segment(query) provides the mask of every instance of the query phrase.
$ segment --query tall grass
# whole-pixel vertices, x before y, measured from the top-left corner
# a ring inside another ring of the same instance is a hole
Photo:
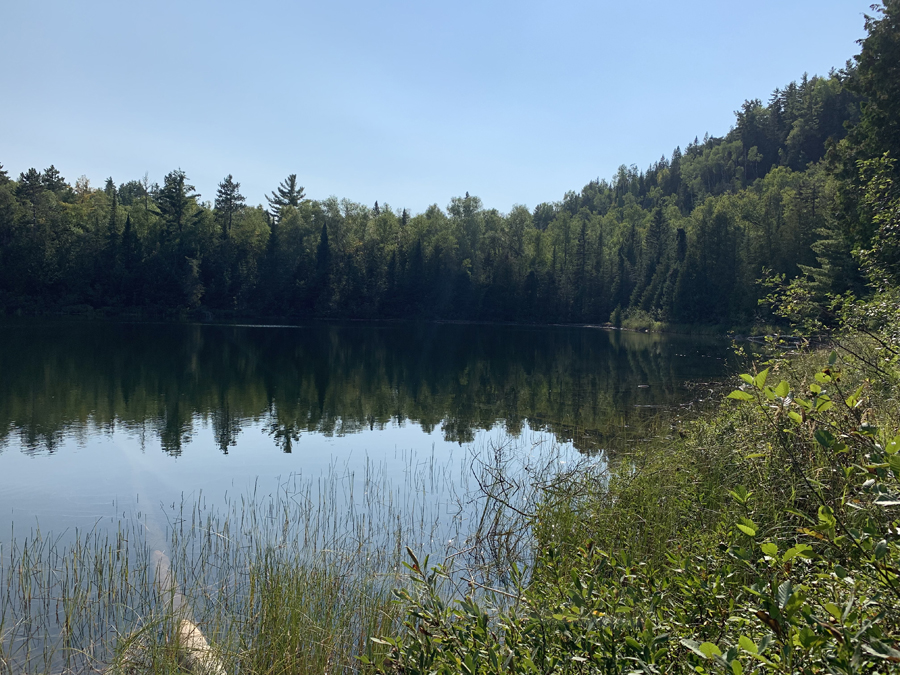
[[[327,475],[312,479],[292,475],[269,494],[258,487],[213,506],[205,495],[155,512],[137,512],[114,527],[74,533],[68,540],[36,530],[15,532],[0,547],[0,672],[175,672],[185,664],[179,631],[185,621],[195,622],[209,642],[216,660],[228,672],[264,673],[351,672],[360,668],[359,655],[377,661],[383,648],[369,637],[395,632],[401,612],[390,591],[406,584],[408,571],[402,564],[407,546],[456,567],[455,583],[489,586],[512,561],[529,556],[525,502],[534,495],[532,486],[557,467],[568,451],[541,437],[534,443],[524,438],[497,438],[453,463],[441,464],[434,457],[407,453],[402,475],[370,462],[360,477],[334,464]],[[492,489],[501,501],[484,496]]]

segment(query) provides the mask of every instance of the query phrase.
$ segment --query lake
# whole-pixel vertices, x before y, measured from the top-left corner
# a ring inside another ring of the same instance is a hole
[[[293,326],[261,326],[31,320],[6,322],[0,326],[0,539],[9,538],[9,525],[62,532],[109,522],[140,507],[145,510],[203,496],[215,503],[248,490],[271,489],[287,479],[377,475],[400,484],[425,466],[446,476],[465,475],[479,452],[511,440],[538,453],[551,445],[561,457],[611,453],[640,439],[650,420],[707,395],[705,383],[729,372],[730,346],[726,341],[588,328],[436,324],[347,324],[315,323]]]
[[[259,584],[273,574],[291,582],[305,635],[329,635],[304,647],[309,669],[359,670],[355,655],[372,651],[370,636],[392,631],[398,618],[390,590],[405,583],[406,548],[449,564],[457,588],[507,586],[512,564],[529,564],[528,517],[537,484],[575,465],[592,465],[601,481],[604,467],[650,437],[667,435],[689,409],[717,402],[715,382],[733,369],[730,346],[726,341],[588,328],[437,324],[310,323],[293,327],[32,319],[0,322],[0,589],[0,660],[27,672],[96,672],[140,634],[142,655],[165,647],[180,616],[193,616],[234,669],[247,657],[246,644],[266,644],[259,632]]]

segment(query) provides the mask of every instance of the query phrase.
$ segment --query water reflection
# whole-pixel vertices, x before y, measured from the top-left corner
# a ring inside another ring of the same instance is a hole
[[[247,427],[261,425],[281,451],[291,453],[303,434],[342,435],[412,423],[428,434],[439,429],[445,440],[466,443],[479,431],[502,426],[514,436],[526,426],[545,431],[587,453],[611,445],[624,430],[638,426],[651,410],[681,403],[692,395],[684,383],[720,376],[725,371],[728,346],[720,342],[592,329],[426,324],[316,324],[287,327],[123,323],[22,322],[0,325],[0,450],[14,437],[26,453],[54,453],[65,439],[124,428],[143,437],[155,436],[167,454],[180,456],[205,424],[211,427],[219,450],[227,454]]]

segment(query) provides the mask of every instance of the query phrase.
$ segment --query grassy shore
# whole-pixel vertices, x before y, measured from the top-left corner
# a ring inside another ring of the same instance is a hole
[[[753,673],[864,673],[900,672],[900,367],[900,342],[889,328],[841,337],[826,349],[781,351],[774,344],[771,360],[751,362],[719,410],[674,430],[672,437],[649,441],[609,465],[562,475],[545,488],[532,522],[536,557],[530,574],[513,573],[507,585],[487,594],[471,593],[447,604],[440,590],[446,571],[413,562],[416,590],[400,593],[408,608],[404,631],[381,639],[391,650],[387,660],[372,664],[384,673],[692,672]]]

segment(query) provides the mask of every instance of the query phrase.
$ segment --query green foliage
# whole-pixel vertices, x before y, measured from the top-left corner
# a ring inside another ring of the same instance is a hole
[[[251,223],[261,233],[256,210],[246,208],[237,183],[228,176],[219,186],[213,209],[201,202],[181,169],[166,175],[160,188],[146,178],[123,183],[116,194],[118,219],[131,217],[133,238],[127,266],[117,250],[111,264],[97,265],[109,227],[108,207],[117,189],[92,190],[85,180],[72,191],[54,168],[22,174],[15,185],[16,203],[6,216],[7,255],[19,265],[0,298],[10,311],[38,305],[53,310],[70,305],[176,313],[188,308],[254,315],[434,318],[518,321],[605,323],[616,308],[638,325],[751,323],[758,311],[753,283],[765,266],[790,278],[816,263],[817,232],[830,226],[829,215],[836,193],[831,176],[815,163],[824,156],[827,139],[843,137],[842,123],[856,120],[859,102],[845,87],[845,74],[833,74],[827,78],[808,78],[775,92],[768,106],[749,101],[738,114],[737,127],[725,137],[696,141],[643,171],[623,166],[612,180],[594,181],[556,203],[543,203],[532,212],[516,205],[506,214],[485,207],[475,195],[452,198],[445,211],[435,205],[416,217],[382,203],[375,209],[337,198],[310,201],[292,173],[267,198],[267,241],[248,247],[232,242],[232,233]],[[843,268],[821,267],[828,281],[845,277]],[[327,229],[328,250],[320,244]]]
[[[702,417],[678,435],[613,460],[606,474],[568,475],[546,489],[543,505],[534,516],[536,555],[529,579],[515,569],[513,583],[478,599],[473,594],[454,603],[439,591],[443,570],[424,572],[414,563],[418,593],[400,593],[408,617],[401,634],[385,641],[394,651],[380,672],[592,672],[855,673],[892,671],[900,660],[900,409],[895,392],[900,384],[900,343],[893,333],[848,331],[835,340],[832,349],[776,358],[740,376],[741,387],[729,393],[718,415]],[[895,326],[900,306],[893,297],[873,299],[871,305],[890,304]]]
[[[768,270],[788,281],[812,277],[816,303],[825,295],[865,292],[859,265],[896,277],[896,161],[900,160],[897,121],[898,3],[890,0],[865,21],[869,33],[855,62],[824,77],[806,77],[775,90],[767,103],[750,99],[737,111],[734,128],[723,137],[697,139],[643,170],[623,165],[610,180],[596,180],[530,212],[520,205],[503,214],[468,194],[414,216],[381,202],[375,209],[338,198],[310,200],[292,173],[267,198],[268,242],[248,248],[222,244],[242,219],[259,220],[239,197],[238,184],[225,179],[212,209],[200,202],[181,169],[168,174],[159,188],[146,179],[121,184],[117,207],[132,218],[138,245],[127,270],[121,260],[101,266],[103,225],[112,191],[103,196],[81,181],[73,191],[53,166],[42,172],[31,169],[12,183],[16,201],[3,212],[4,263],[16,268],[1,279],[0,300],[6,310],[58,310],[70,305],[175,313],[187,310],[278,317],[426,318],[542,322],[606,323],[617,307],[637,325],[689,324],[744,325],[773,321],[757,303],[763,292],[754,283]],[[327,227],[328,254],[318,245]]]

